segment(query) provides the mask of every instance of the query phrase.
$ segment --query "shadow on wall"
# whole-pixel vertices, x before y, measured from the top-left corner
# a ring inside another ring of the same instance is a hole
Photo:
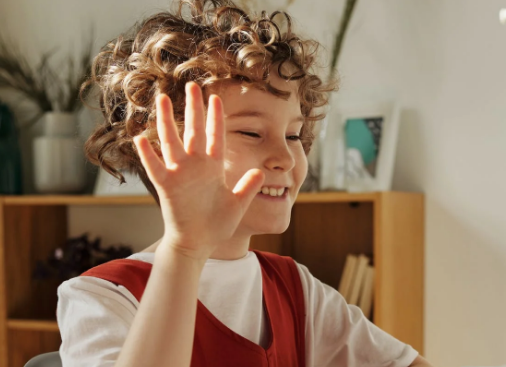
[[[422,122],[421,117],[418,111],[414,109],[401,108],[400,117],[399,131],[393,181],[393,190],[425,192],[424,185],[427,169],[426,149],[427,141],[423,135]]]

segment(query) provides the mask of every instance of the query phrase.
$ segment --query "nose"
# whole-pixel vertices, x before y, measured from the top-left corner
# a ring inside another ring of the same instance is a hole
[[[282,140],[278,140],[275,142],[271,141],[263,147],[265,150],[265,154],[264,165],[267,169],[272,170],[278,170],[287,172],[294,168],[295,160],[292,152],[285,139]]]

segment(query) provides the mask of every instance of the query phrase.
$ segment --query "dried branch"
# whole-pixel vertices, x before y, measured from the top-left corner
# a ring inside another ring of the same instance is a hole
[[[345,6],[341,20],[339,29],[335,40],[333,49],[332,53],[332,57],[330,71],[330,78],[332,79],[335,75],[340,54],[345,37],[348,26],[353,14],[354,9],[358,0],[346,0]]]
[[[82,108],[82,102],[79,96],[79,91],[82,84],[91,72],[93,39],[93,32],[92,37],[76,62],[72,56],[67,57],[67,75],[63,79],[49,64],[50,58],[55,54],[54,50],[44,53],[37,66],[32,67],[23,54],[15,47],[0,37],[0,89],[9,89],[18,92],[36,105],[39,111],[38,116],[48,111],[77,112]]]

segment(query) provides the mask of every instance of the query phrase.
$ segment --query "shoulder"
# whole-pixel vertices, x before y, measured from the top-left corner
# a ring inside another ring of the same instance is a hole
[[[262,265],[266,265],[270,266],[274,268],[289,269],[296,270],[296,264],[294,260],[290,256],[286,256],[264,251],[252,250],[256,255],[259,261]]]
[[[130,258],[125,259],[120,259],[111,261],[93,268],[82,274],[81,277],[85,276],[98,278],[112,283],[118,286],[122,286],[128,289],[135,297],[139,302],[142,296],[150,275],[152,267],[151,263]]]
[[[127,258],[125,259],[121,259],[113,260],[103,264],[96,266],[81,274],[81,276],[93,276],[101,278],[107,277],[112,278],[125,276],[127,275],[137,277],[145,277],[150,275],[152,264],[144,261],[140,261],[132,258]]]
[[[79,276],[68,280],[60,284],[57,290],[58,302],[58,307],[71,305],[75,305],[80,303],[84,304],[97,305],[108,303],[126,304],[128,308],[136,309],[139,303],[135,296],[125,287],[97,277],[89,276]]]
[[[64,365],[81,366],[90,366],[99,363],[106,365],[110,360],[116,360],[133,321],[139,305],[138,301],[130,291],[124,287],[99,278],[88,276],[78,276],[62,283],[57,289],[58,299],[56,317],[62,341],[59,351]]]
[[[108,300],[121,303],[127,302],[136,308],[139,302],[140,296],[135,290],[139,288],[144,288],[150,273],[152,265],[150,263],[136,260],[128,259],[114,260],[97,266],[85,272],[79,276],[63,282],[58,288],[57,292],[58,294],[59,304],[70,302],[93,302],[104,302]]]

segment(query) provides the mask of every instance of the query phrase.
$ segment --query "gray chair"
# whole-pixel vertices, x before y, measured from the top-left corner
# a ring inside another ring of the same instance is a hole
[[[52,352],[38,355],[34,357],[27,362],[24,367],[62,367],[61,359],[58,351]]]

